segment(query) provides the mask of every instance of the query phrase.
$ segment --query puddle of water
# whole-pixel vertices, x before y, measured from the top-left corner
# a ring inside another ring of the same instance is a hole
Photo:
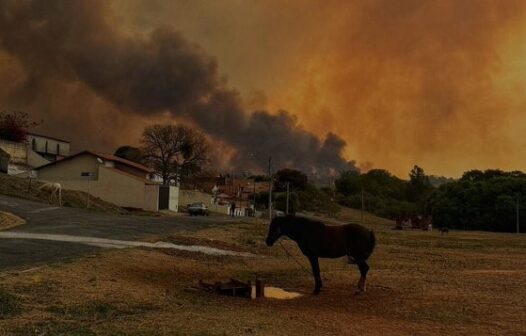
[[[276,287],[269,287],[265,286],[264,291],[264,298],[279,299],[285,300],[294,299],[302,296],[302,294],[295,292],[287,291],[283,289]],[[256,298],[256,287],[252,285],[252,289],[251,298],[254,299]]]

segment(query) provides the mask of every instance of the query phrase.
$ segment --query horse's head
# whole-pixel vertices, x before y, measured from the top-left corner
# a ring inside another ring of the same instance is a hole
[[[270,224],[269,230],[267,235],[266,242],[267,246],[272,246],[283,234],[281,229],[281,225],[282,217],[274,217]]]

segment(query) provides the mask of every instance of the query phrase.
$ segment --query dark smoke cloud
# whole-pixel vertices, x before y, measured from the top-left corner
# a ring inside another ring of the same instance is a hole
[[[347,162],[341,155],[346,143],[335,134],[329,133],[324,141],[300,127],[296,118],[284,110],[273,116],[264,110],[248,114],[243,110],[239,94],[227,86],[226,80],[219,76],[216,62],[199,47],[189,42],[179,33],[167,27],[159,27],[146,36],[130,35],[120,29],[104,1],[98,0],[70,1],[66,0],[48,1],[0,0],[0,50],[16,60],[25,74],[25,80],[12,91],[11,101],[35,100],[49,90],[50,83],[76,83],[111,105],[106,107],[131,116],[156,116],[168,111],[173,117],[186,119],[194,123],[211,136],[234,147],[237,151],[231,163],[238,168],[247,167],[263,167],[266,158],[271,154],[276,167],[286,166],[299,168],[313,174],[325,175],[345,169],[354,169],[354,162]],[[78,123],[83,123],[83,117],[73,112],[57,111],[49,109],[47,113],[56,114]],[[98,124],[94,122],[85,124],[89,127]],[[81,100],[77,104],[88,103]]]

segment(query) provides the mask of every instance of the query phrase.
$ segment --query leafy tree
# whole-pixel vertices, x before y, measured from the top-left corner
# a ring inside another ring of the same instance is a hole
[[[289,169],[285,168],[287,169],[282,169],[276,172],[274,176],[275,186],[275,191],[286,191],[286,186],[289,182],[289,187],[291,191],[296,191],[303,190],[307,187],[308,179],[307,175],[302,172],[298,170],[293,169]]]
[[[454,178],[442,176],[430,175],[428,176],[430,184],[434,187],[438,187],[444,184],[454,182],[455,180]]]
[[[10,112],[4,111],[0,113],[0,139],[16,142],[22,142],[26,141],[29,129],[37,125],[37,123],[33,123],[29,121],[29,115],[25,112],[20,111],[16,111]]]
[[[353,171],[346,171],[341,174],[339,178],[335,180],[335,184],[336,190],[340,193],[345,196],[350,196],[361,192],[361,184],[360,173],[357,171],[351,170]]]
[[[472,182],[484,180],[484,172],[480,170],[469,170],[471,171],[464,172],[463,177],[462,175],[461,180],[466,181],[470,181]]]
[[[200,132],[194,129],[184,125],[155,125],[145,128],[141,141],[142,146],[141,150],[144,155],[145,160],[162,178],[165,185],[184,176],[188,176],[200,171],[204,165],[208,162],[209,144],[204,135]]]
[[[299,212],[299,198],[297,193],[296,192],[292,192],[289,196],[289,214],[295,214],[298,210]],[[286,193],[279,193],[274,200],[275,209],[285,212],[286,210],[286,202],[287,200]]]
[[[268,182],[270,179],[268,175],[251,175],[250,177],[252,180],[253,178],[255,182]]]
[[[342,205],[360,209],[362,205],[362,191],[366,210],[376,213],[376,214],[390,218],[394,218],[400,215],[407,215],[418,214],[422,212],[416,199],[423,202],[425,198],[421,200],[416,197],[409,199],[409,190],[411,186],[410,182],[400,179],[384,169],[373,169],[364,174],[354,171],[349,171],[342,173],[340,177],[335,181],[337,191],[340,195],[337,200]],[[423,172],[418,171],[417,174],[420,179]],[[428,188],[433,188],[429,184]]]
[[[425,198],[426,194],[427,194],[433,189],[428,177],[422,168],[416,165],[415,165],[409,174],[410,181],[408,191],[408,197],[410,201],[416,202],[420,201]]]
[[[115,151],[114,155],[121,158],[134,162],[142,164],[144,160],[144,156],[141,150],[138,148],[130,146],[121,146]]]
[[[337,203],[332,199],[331,195],[327,194],[310,183],[308,183],[304,190],[296,192],[298,198],[297,211],[307,211],[316,212],[332,216],[336,214],[340,209]]]
[[[432,214],[435,225],[466,230],[481,230],[511,232],[516,231],[515,222],[516,203],[518,199],[521,210],[524,210],[523,205],[526,200],[526,174],[517,171],[507,172],[496,170],[472,170],[465,173],[460,180],[443,185],[436,190],[429,199],[429,208]]]

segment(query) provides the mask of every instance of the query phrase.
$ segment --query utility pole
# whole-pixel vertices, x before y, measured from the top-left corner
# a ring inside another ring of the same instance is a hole
[[[272,220],[272,185],[271,166],[271,156],[269,156],[268,164],[268,168],[269,186],[269,207],[268,205],[269,213],[269,220]]]
[[[287,186],[286,201],[286,213],[288,216],[289,212],[289,194],[290,188],[289,190],[290,184],[288,181],[286,185]]]
[[[87,187],[87,208],[91,207],[90,206],[90,178],[91,178],[88,174]]]
[[[516,233],[519,234],[520,232],[520,212],[519,201],[519,197],[517,194],[516,203]]]
[[[364,191],[362,187],[361,194],[361,222],[363,226],[364,222],[364,207],[365,209],[364,200]]]
[[[253,182],[253,217],[256,217],[256,180],[254,177]]]

